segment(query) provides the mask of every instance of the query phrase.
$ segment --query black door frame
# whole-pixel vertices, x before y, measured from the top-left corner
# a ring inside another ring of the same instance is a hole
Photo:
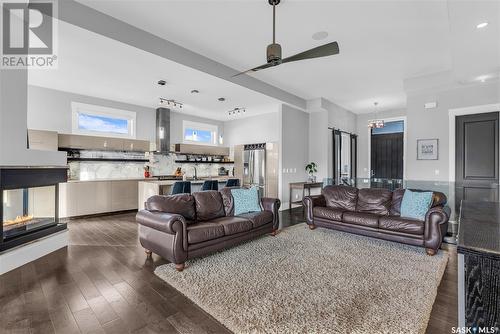
[[[339,184],[338,166],[340,162],[340,158],[342,154],[342,134],[347,134],[350,138],[350,173],[351,177],[356,183],[351,185],[356,187],[357,177],[357,139],[358,135],[338,129],[334,128],[329,128],[332,132],[332,172],[333,184]],[[337,144],[338,146],[338,155],[337,152]]]

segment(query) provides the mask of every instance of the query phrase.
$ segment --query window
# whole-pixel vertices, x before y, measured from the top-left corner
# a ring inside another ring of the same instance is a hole
[[[380,128],[374,128],[371,130],[373,135],[380,134],[399,133],[403,133],[404,131],[404,121],[400,120],[402,121],[397,121],[385,122],[384,127]]]
[[[217,143],[218,128],[216,125],[201,123],[187,121],[183,121],[183,143],[193,143],[205,145],[216,145]]]
[[[72,103],[72,132],[76,134],[95,135],[126,138],[135,138],[136,128],[136,113],[134,112],[116,109],[108,108],[100,106],[78,103]]]

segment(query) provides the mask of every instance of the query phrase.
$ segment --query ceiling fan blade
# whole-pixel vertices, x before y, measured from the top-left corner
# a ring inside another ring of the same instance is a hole
[[[292,56],[283,59],[281,63],[284,63],[302,60],[323,57],[328,56],[335,55],[339,53],[339,47],[337,42],[332,42],[327,44],[326,44]]]
[[[270,63],[266,63],[266,64],[259,66],[243,72],[241,72],[237,74],[232,76],[233,77],[240,76],[238,75],[246,74],[251,72],[255,72],[260,70],[274,66],[275,66],[274,64]]]

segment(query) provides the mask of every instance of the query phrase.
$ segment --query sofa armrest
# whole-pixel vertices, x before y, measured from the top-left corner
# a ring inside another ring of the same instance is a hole
[[[279,209],[281,205],[281,201],[279,199],[271,198],[261,198],[261,205],[264,211],[268,211],[272,212],[273,216],[273,230],[277,230],[279,227]]]
[[[305,206],[306,217],[306,221],[308,225],[312,225],[314,224],[313,213],[313,208],[316,207],[325,207],[326,203],[325,199],[323,195],[318,195],[314,196],[308,196],[304,197],[303,201],[303,205]]]
[[[186,230],[187,225],[184,217],[180,215],[156,211],[140,210],[136,216],[136,221],[141,225],[143,225],[159,231],[174,235],[181,232]]]
[[[425,222],[424,241],[425,247],[437,251],[441,245],[443,238],[447,234],[448,222],[451,211],[449,207],[445,206],[437,206],[437,207],[430,208],[426,214]]]

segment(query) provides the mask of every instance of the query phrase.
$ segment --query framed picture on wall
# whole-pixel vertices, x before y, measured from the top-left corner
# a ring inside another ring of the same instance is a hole
[[[417,160],[438,160],[438,139],[417,139]]]

